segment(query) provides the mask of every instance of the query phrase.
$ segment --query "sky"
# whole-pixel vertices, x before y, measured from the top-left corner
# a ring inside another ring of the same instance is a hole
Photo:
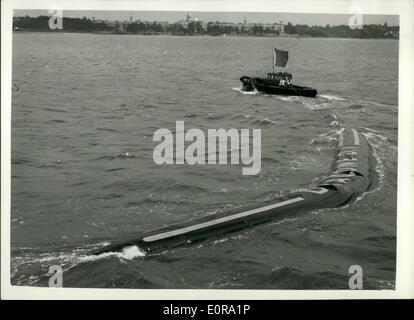
[[[238,12],[189,12],[193,18],[197,18],[206,22],[210,21],[231,22],[238,23],[242,22],[245,16],[248,23],[270,23],[279,22],[296,24],[319,25],[324,26],[328,24],[332,26],[347,24],[351,14],[320,14],[298,13],[270,13]],[[89,19],[93,17],[98,20],[120,20],[118,21],[129,20],[131,15],[133,20],[152,21],[162,21],[175,22],[186,18],[187,12],[167,11],[63,11],[63,17],[70,17],[81,18],[85,16]],[[382,24],[386,23],[391,26],[399,25],[399,17],[396,15],[363,15],[363,24]],[[24,16],[26,15],[34,17],[41,15],[50,15],[47,10],[15,10],[14,16]]]

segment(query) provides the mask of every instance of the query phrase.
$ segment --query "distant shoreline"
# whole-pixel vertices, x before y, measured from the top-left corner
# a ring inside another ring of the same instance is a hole
[[[378,24],[367,24],[353,27],[349,25],[322,26],[297,24],[277,22],[273,23],[231,23],[215,21],[203,22],[187,16],[187,20],[181,20],[174,23],[154,21],[131,21],[110,21],[89,19],[85,17],[81,18],[64,18],[65,22],[63,24],[63,16],[54,20],[48,16],[26,17],[13,17],[13,31],[20,32],[30,31],[35,32],[51,32],[107,34],[171,35],[182,36],[240,37],[303,38],[339,38],[362,39],[399,39],[399,26],[388,26],[386,22],[382,25]]]
[[[35,30],[13,30],[13,34],[24,34],[41,33],[56,34],[60,33],[65,34],[71,33],[72,34],[84,34],[107,35],[112,35],[117,36],[121,35],[136,36],[166,36],[189,37],[200,37],[223,38],[229,37],[246,38],[276,38],[274,39],[283,38],[310,39],[341,39],[345,40],[349,39],[356,40],[399,40],[399,38],[374,37],[370,38],[348,37],[330,37],[300,36],[293,34],[283,34],[278,36],[272,35],[232,34],[215,35],[207,34],[183,34],[161,33],[116,33],[108,31],[108,32],[103,31],[101,32],[79,31],[73,31],[69,30],[63,31],[36,30]]]

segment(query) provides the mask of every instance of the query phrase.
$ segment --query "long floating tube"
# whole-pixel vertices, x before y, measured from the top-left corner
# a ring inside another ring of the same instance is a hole
[[[246,228],[258,224],[297,213],[304,210],[319,208],[331,208],[338,207],[350,201],[370,187],[370,148],[366,138],[355,129],[343,129],[339,134],[338,150],[328,176],[324,178],[318,186],[298,192],[291,193],[284,197],[277,200],[267,201],[261,206],[252,206],[239,210],[232,210],[203,217],[167,226],[160,229],[148,232],[142,235],[119,241],[94,251],[94,254],[119,251],[128,246],[136,245],[142,250],[150,252],[186,244],[222,234]]]

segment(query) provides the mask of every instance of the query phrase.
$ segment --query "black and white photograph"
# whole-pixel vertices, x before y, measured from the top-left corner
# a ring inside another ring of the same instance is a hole
[[[284,1],[275,1],[268,11],[239,9],[219,1],[223,8],[188,6],[150,8],[117,6],[117,1],[105,1],[105,8],[76,8],[56,2],[55,7],[14,6],[10,20],[11,54],[9,93],[9,175],[4,176],[2,151],[2,227],[9,229],[9,282],[12,288],[220,289],[247,290],[345,290],[350,292],[397,291],[397,221],[408,209],[399,204],[401,133],[399,119],[403,122],[400,72],[409,69],[403,63],[401,17],[398,11],[364,11],[364,1],[348,1],[345,10],[300,11],[284,7]],[[9,184],[8,221],[4,226],[3,179]]]

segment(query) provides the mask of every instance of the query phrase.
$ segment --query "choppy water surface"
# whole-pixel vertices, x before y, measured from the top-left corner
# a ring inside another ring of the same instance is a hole
[[[398,40],[368,40],[149,36],[35,33],[13,35],[12,168],[11,226],[12,238],[12,283],[18,285],[47,286],[49,265],[61,265],[64,269],[64,286],[77,287],[166,288],[225,288],[302,289],[348,288],[348,266],[356,264],[363,267],[365,288],[394,289],[396,240]],[[95,257],[88,254],[90,250],[134,232],[138,233],[224,209],[262,201],[278,195],[280,190],[303,188],[328,171],[337,146],[337,132],[343,127],[358,128],[368,139],[375,155],[376,187],[358,201],[341,208],[318,210],[205,241],[189,247],[168,250],[160,254],[145,256],[135,247],[127,248],[121,253]],[[174,130],[176,120],[184,120],[186,128],[258,128],[262,130],[262,170],[258,176],[242,176],[242,165],[175,166],[156,166],[151,155],[157,143],[152,141],[152,133],[161,126]],[[290,51],[289,68],[297,84],[310,85],[318,89],[317,99],[244,94],[240,90],[239,76],[263,74],[271,70],[273,45]]]

